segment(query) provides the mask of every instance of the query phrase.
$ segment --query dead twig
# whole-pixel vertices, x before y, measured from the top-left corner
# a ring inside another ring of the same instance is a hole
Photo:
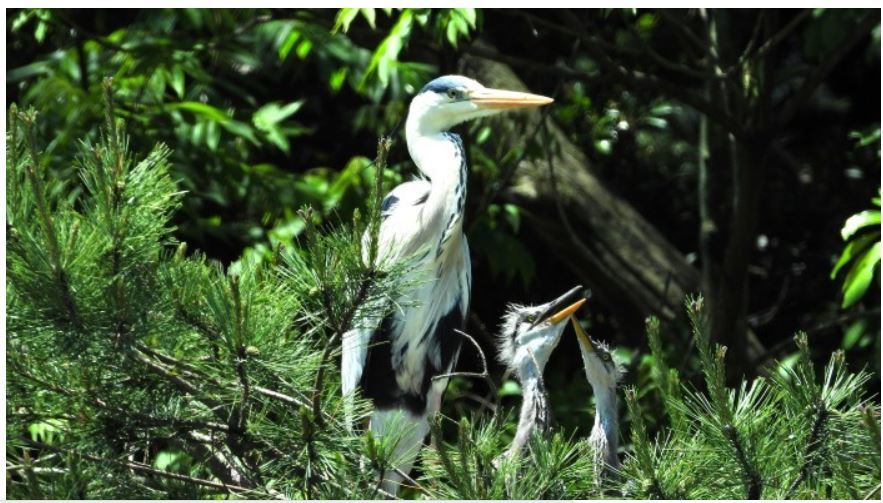
[[[464,377],[475,377],[488,379],[489,377],[488,367],[484,353],[480,346],[474,338],[468,334],[458,329],[454,329],[454,332],[468,339],[477,350],[482,364],[482,372],[479,373],[475,372],[451,372],[434,376],[430,380],[434,382],[438,380],[457,376]]]

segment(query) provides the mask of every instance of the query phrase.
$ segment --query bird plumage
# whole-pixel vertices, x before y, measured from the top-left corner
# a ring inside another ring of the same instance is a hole
[[[498,354],[499,360],[513,372],[521,384],[523,400],[519,415],[519,421],[515,436],[505,456],[517,456],[529,440],[534,430],[545,434],[551,427],[551,411],[542,378],[544,369],[552,353],[557,346],[566,325],[566,319],[584,302],[584,298],[564,308],[564,303],[575,295],[582,287],[576,287],[553,301],[536,306],[509,304],[497,337]]]
[[[578,338],[586,377],[593,390],[596,406],[594,424],[589,437],[589,443],[595,456],[599,476],[605,466],[615,469],[619,467],[618,448],[618,403],[616,391],[617,385],[623,374],[623,368],[613,359],[607,344],[591,339],[574,318],[572,322]]]
[[[400,291],[392,306],[366,306],[354,329],[344,334],[342,357],[342,392],[350,396],[358,386],[374,405],[369,428],[380,436],[389,433],[392,424],[405,433],[395,450],[397,471],[408,472],[428,428],[428,417],[439,410],[447,379],[433,377],[453,371],[463,341],[453,330],[463,328],[470,300],[471,268],[468,245],[463,230],[467,177],[466,153],[460,137],[448,130],[458,123],[510,108],[537,106],[551,102],[547,97],[489,89],[463,76],[446,76],[430,81],[412,100],[405,125],[408,150],[419,172],[419,177],[396,187],[382,200],[376,266],[382,270],[395,265],[401,270]],[[391,471],[383,474],[384,489],[394,493],[401,474]],[[386,312],[383,318],[369,316],[372,311]]]

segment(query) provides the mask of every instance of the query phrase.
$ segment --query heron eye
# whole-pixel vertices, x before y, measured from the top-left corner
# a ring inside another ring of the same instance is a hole
[[[447,96],[451,99],[459,99],[462,93],[459,89],[452,88],[447,91]]]

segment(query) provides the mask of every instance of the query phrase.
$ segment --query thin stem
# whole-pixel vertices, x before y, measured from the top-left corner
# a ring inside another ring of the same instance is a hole
[[[430,380],[434,382],[438,380],[445,379],[456,376],[471,377],[475,377],[489,379],[489,373],[485,355],[480,346],[474,338],[465,332],[455,328],[453,331],[469,340],[476,349],[482,364],[482,370],[480,373],[472,372],[452,372],[433,376]]]

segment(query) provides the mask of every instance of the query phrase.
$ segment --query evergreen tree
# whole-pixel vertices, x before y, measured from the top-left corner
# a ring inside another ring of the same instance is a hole
[[[384,315],[377,306],[393,304],[402,266],[380,270],[364,265],[373,263],[382,186],[375,186],[364,217],[332,228],[308,229],[299,246],[276,250],[271,261],[244,259],[225,269],[172,239],[170,219],[184,197],[169,174],[168,149],[160,144],[142,158],[129,150],[124,126],[114,118],[111,82],[105,82],[105,124],[98,140],[82,142],[73,164],[81,179],[61,180],[46,168],[34,131],[37,113],[9,108],[7,144],[7,494],[14,498],[382,498],[375,474],[389,466],[394,438],[374,439],[369,433],[351,434],[344,427],[345,414],[367,415],[367,403],[356,399],[354,411],[341,395],[337,363],[341,335],[363,314]],[[521,458],[499,460],[513,432],[513,416],[505,411],[469,418],[435,418],[433,445],[424,448],[421,468],[402,495],[425,498],[589,498],[615,494],[638,498],[880,498],[880,444],[879,405],[864,395],[869,373],[847,371],[842,355],[835,353],[820,376],[813,367],[806,337],[798,334],[799,360],[733,390],[724,383],[725,348],[710,343],[700,298],[687,302],[705,385],[696,389],[663,360],[659,321],[649,320],[647,329],[654,365],[651,374],[668,419],[654,434],[647,425],[635,388],[625,389],[631,431],[624,432],[623,469],[599,481],[588,442],[565,432],[534,439]],[[381,139],[372,177],[380,181],[390,142]],[[446,422],[457,426],[444,434]],[[301,215],[313,222],[308,208]]]

